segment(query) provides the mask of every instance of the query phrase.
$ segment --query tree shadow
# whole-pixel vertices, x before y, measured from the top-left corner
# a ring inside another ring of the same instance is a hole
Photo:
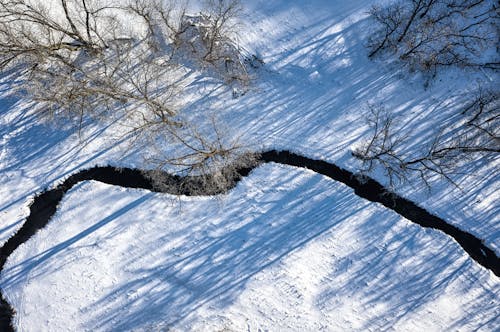
[[[160,195],[138,191],[124,193],[106,186],[94,191],[91,184],[77,185],[68,195],[54,221],[45,228],[37,242],[50,244],[39,252],[25,251],[22,261],[7,267],[2,274],[2,288],[8,293],[10,289],[58,275],[65,276],[73,264],[80,264],[82,245],[94,259],[105,259],[100,264],[108,265],[107,258],[112,256],[113,269],[121,272],[117,282],[109,286],[91,304],[77,309],[83,314],[85,328],[114,331],[141,329],[153,322],[169,327],[188,324],[202,317],[207,308],[222,315],[249,290],[260,277],[281,269],[291,255],[305,255],[301,251],[311,243],[333,243],[326,256],[314,253],[312,259],[321,260],[328,269],[317,277],[321,279],[313,304],[321,312],[345,312],[343,306],[354,306],[350,312],[357,312],[364,325],[358,329],[389,329],[430,308],[440,299],[449,297],[460,302],[460,294],[467,300],[473,292],[476,300],[462,304],[468,317],[460,316],[461,323],[470,326],[490,325],[495,323],[496,305],[500,286],[490,284],[489,274],[467,257],[455,242],[440,232],[422,229],[379,205],[365,201],[354,195],[351,189],[308,171],[270,164],[258,168],[219,201],[205,198],[183,198],[181,211],[161,200]],[[88,210],[95,202],[96,197],[103,202],[98,209]],[[79,227],[65,225],[77,216]],[[98,246],[107,253],[102,258],[95,254]],[[104,202],[118,202],[112,209]],[[128,242],[120,242],[124,233]]]
[[[402,152],[411,156],[419,154],[430,146],[441,128],[446,128],[458,118],[468,98],[464,93],[465,87],[455,82],[437,82],[435,87],[425,88],[420,75],[411,73],[387,61],[372,62],[368,58],[364,44],[374,25],[366,13],[366,3],[354,2],[347,4],[346,13],[341,15],[325,12],[317,15],[319,19],[302,26],[300,18],[295,21],[287,16],[292,9],[282,3],[262,4],[273,15],[262,15],[267,19],[285,24],[276,27],[276,31],[270,31],[275,42],[272,46],[265,46],[266,36],[256,40],[254,44],[266,50],[264,58],[266,63],[261,77],[256,79],[254,90],[235,101],[217,105],[215,112],[225,119],[233,134],[256,150],[285,149],[315,158],[331,161],[351,170],[359,169],[360,165],[351,155],[353,147],[369,137],[371,132],[365,120],[368,103],[383,103],[388,111],[396,115],[395,121],[407,138],[402,148]],[[429,191],[422,182],[418,174],[409,174],[408,181],[397,186],[398,193],[412,200],[421,202],[424,207],[436,213],[462,229],[471,230],[481,238],[487,238],[490,244],[497,238],[498,228],[495,221],[498,210],[497,204],[474,204],[478,201],[491,201],[488,197],[495,194],[497,179],[491,167],[497,162],[498,156],[481,158],[451,174],[453,180],[464,185],[465,190],[456,188],[444,178],[436,176],[429,179],[434,190]],[[382,184],[390,183],[381,170],[372,173]],[[261,22],[255,21],[257,29]],[[282,22],[277,20],[283,14]],[[455,199],[447,199],[451,194]],[[258,12],[264,9],[254,8]]]
[[[317,306],[329,311],[334,310],[336,299],[359,295],[366,310],[381,302],[385,308],[373,313],[364,328],[389,329],[409,313],[430,303],[455,282],[463,281],[465,285],[472,285],[485,279],[487,275],[467,259],[462,259],[462,251],[453,241],[407,226],[401,228],[399,216],[378,209],[369,218],[363,213],[371,203],[356,203],[349,190],[343,189],[325,196],[321,191],[310,191],[321,182],[313,176],[286,194],[268,201],[262,198],[251,206],[251,211],[243,211],[237,206],[225,206],[212,233],[196,228],[189,230],[190,239],[181,236],[189,227],[183,227],[175,232],[157,230],[158,248],[137,249],[120,265],[127,268],[129,280],[113,289],[85,311],[92,317],[89,325],[107,330],[131,329],[140,327],[145,321],[162,319],[169,325],[188,319],[202,306],[211,305],[224,309],[237,299],[255,276],[282,261],[292,252],[299,250],[312,241],[333,232],[348,221],[359,227],[359,237],[367,244],[335,259],[327,286],[317,298]],[[375,99],[388,91],[397,92],[403,88],[398,71],[382,74],[375,66],[365,66],[368,61],[359,51],[363,40],[357,32],[370,27],[365,19],[344,26],[338,33],[332,16],[310,27],[304,27],[299,42],[307,37],[311,41],[272,56],[271,71],[262,75],[274,78],[258,85],[258,93],[249,93],[222,112],[230,127],[243,134],[242,140],[253,142],[259,137],[256,147],[293,148],[310,156],[325,156],[327,160],[345,157],[351,144],[360,138],[367,130],[362,127],[352,132],[352,121],[361,121],[363,116],[359,111],[369,99]],[[115,222],[133,207],[105,216],[77,236],[69,238],[16,267],[20,270],[35,267],[39,277],[62,268],[57,260],[78,242],[106,225],[119,229]],[[477,321],[478,328],[493,311],[499,295],[485,289],[467,308],[469,315],[460,319],[457,324]],[[428,92],[417,95],[404,91],[391,103],[403,103],[405,109],[419,108],[424,109],[432,105]],[[207,203],[183,203],[197,223],[210,223],[212,215],[207,212]],[[35,144],[25,144],[28,151],[20,158],[35,163],[42,152]],[[195,108],[216,101],[221,93],[217,91],[193,104]],[[293,172],[270,187],[285,186],[294,179]],[[30,137],[43,136],[43,130],[35,127],[32,132],[27,131]],[[25,275],[11,270],[14,276],[9,283],[19,282]],[[431,245],[444,255],[433,255],[424,249]],[[137,234],[137,243],[155,242]],[[46,174],[60,174],[52,165]],[[181,241],[174,248],[166,244],[174,240]],[[497,320],[492,316],[483,324],[494,324]],[[135,297],[128,296],[131,291],[142,295]],[[52,141],[57,141],[60,137],[53,133]],[[304,89],[310,89],[312,94],[304,94]],[[73,155],[67,158],[68,162],[77,157]],[[94,160],[95,156],[78,165]]]
[[[340,194],[333,197],[321,195],[317,192],[317,185],[323,179],[313,176],[303,180],[300,186],[281,195],[276,199],[259,202],[259,211],[242,211],[240,206],[233,206],[225,203],[217,217],[221,222],[208,232],[202,228],[190,234],[183,244],[169,250],[169,243],[177,236],[184,237],[189,230],[185,229],[172,235],[168,233],[157,235],[162,237],[161,244],[153,250],[145,248],[129,258],[125,265],[131,278],[127,282],[116,287],[91,307],[105,308],[106,314],[92,315],[93,308],[84,309],[94,317],[89,325],[98,329],[118,331],[137,328],[149,321],[157,321],[159,316],[168,325],[174,325],[183,320],[202,306],[213,305],[222,309],[232,303],[245,288],[248,282],[257,274],[279,262],[290,253],[302,247],[333,228],[338,224],[354,216],[363,210],[364,204],[353,209],[350,203],[350,197],[346,198]],[[197,208],[195,202],[184,202],[184,209],[189,209],[189,214],[201,217],[196,223],[210,223],[211,218],[207,215],[206,208]],[[310,216],[311,210],[307,209],[310,194],[314,196],[315,203],[311,209],[322,215],[327,211],[334,211],[335,217],[324,217],[313,222]],[[278,188],[284,188],[292,179],[295,174],[281,178],[276,184]],[[131,292],[145,292],[143,296],[129,297]],[[226,199],[234,200],[235,192],[231,192]],[[152,266],[148,264],[137,263],[145,258]],[[157,257],[155,261],[149,260],[152,256]],[[244,216],[248,212],[255,217]]]
[[[312,259],[322,259],[331,272],[317,276],[322,280],[313,304],[322,312],[335,312],[345,305],[355,305],[351,313],[358,310],[365,323],[359,331],[371,328],[386,329],[403,324],[414,314],[433,306],[436,301],[449,296],[456,300],[461,293],[468,300],[472,291],[478,300],[463,304],[468,317],[459,316],[463,323],[469,326],[492,325],[499,286],[488,287],[489,274],[467,257],[455,242],[440,232],[422,229],[380,206],[357,198],[350,189],[311,172],[270,164],[258,168],[220,201],[203,198],[183,199],[182,211],[169,207],[154,194],[137,191],[106,214],[106,206],[99,207],[99,219],[92,210],[81,214],[89,204],[95,204],[95,191],[80,197],[77,185],[69,199],[84,199],[77,203],[65,202],[58,223],[51,223],[48,227],[61,227],[63,221],[76,213],[90,225],[73,235],[60,236],[65,230],[59,230],[56,237],[53,229],[44,229],[46,240],[53,239],[50,247],[3,271],[3,288],[20,287],[22,283],[31,282],[71,269],[71,264],[78,264],[78,256],[74,252],[82,246],[108,246],[125,233],[130,242],[119,244],[123,251],[119,260],[113,259],[114,268],[123,274],[119,281],[106,289],[91,305],[79,309],[85,316],[85,328],[114,331],[139,329],[155,321],[168,327],[196,321],[207,307],[223,315],[253,284],[259,277],[285,264],[291,255],[305,255],[300,252],[312,242],[336,243],[325,257],[314,253]],[[102,191],[98,198],[104,202],[122,201],[123,194],[113,191],[108,198]],[[66,210],[78,205],[77,211]]]
[[[17,285],[19,281],[24,279],[28,274],[32,278],[57,271],[62,266],[57,264],[52,263],[60,257],[54,258],[60,254],[67,255],[77,248],[79,242],[96,232],[114,222],[120,217],[129,212],[140,207],[146,201],[153,195],[150,193],[142,196],[135,200],[130,202],[99,221],[91,225],[87,228],[42,252],[30,257],[22,262],[11,267],[7,268],[2,271],[2,288],[13,287]],[[116,233],[121,229],[119,224],[112,226]],[[81,185],[80,183],[72,190],[77,190]],[[66,259],[64,263],[70,263]],[[57,218],[56,215],[51,218]]]
[[[463,255],[461,248],[451,239],[441,232],[433,230],[425,230],[404,220],[400,220],[391,212],[383,211],[362,221],[355,230],[364,246],[344,257],[340,257],[334,268],[327,278],[328,282],[316,299],[317,306],[323,310],[340,311],[343,306],[353,306],[365,320],[356,330],[405,330],[411,328],[420,329],[424,326],[449,329],[456,328],[478,329],[483,325],[492,328],[498,320],[498,296],[500,292],[500,285],[491,282],[491,277],[488,272],[481,269],[469,258]],[[451,310],[449,302],[453,302],[453,306],[460,306],[459,312],[452,314],[441,312]],[[428,317],[421,322],[421,317]],[[450,317],[457,320],[450,322]]]
[[[186,202],[184,209],[189,210],[187,218],[200,226],[182,228],[178,232],[157,234],[158,248],[139,250],[124,263],[130,279],[115,288],[86,310],[92,317],[89,327],[116,331],[139,328],[144,324],[160,320],[167,327],[196,320],[199,309],[209,307],[223,314],[259,275],[285,262],[291,253],[300,251],[311,242],[340,237],[337,241],[353,249],[330,253],[336,258],[330,262],[332,272],[323,278],[323,286],[315,301],[316,307],[326,312],[335,312],[338,304],[356,297],[364,309],[365,324],[360,330],[371,328],[387,329],[407,320],[409,316],[433,305],[435,301],[450,294],[457,296],[451,289],[458,288],[461,293],[478,292],[476,301],[464,304],[469,318],[463,318],[463,323],[478,326],[494,315],[498,292],[488,287],[469,289],[472,285],[488,281],[489,273],[477,267],[455,242],[442,233],[423,229],[406,221],[394,213],[379,206],[354,197],[352,191],[340,185],[334,185],[320,176],[297,170],[290,170],[288,175],[269,166],[256,170],[255,179],[241,185],[227,196],[220,211],[207,207],[206,202]],[[261,196],[249,198],[249,191],[260,183],[251,183],[260,177],[269,187],[262,188]],[[370,311],[373,306],[384,309]],[[213,227],[204,225],[212,223],[218,220]],[[298,176],[300,181],[290,186]],[[279,174],[279,179],[269,179]],[[250,210],[241,206],[251,206]]]

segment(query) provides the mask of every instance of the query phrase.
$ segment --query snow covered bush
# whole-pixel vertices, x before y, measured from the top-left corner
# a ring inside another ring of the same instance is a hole
[[[371,15],[379,27],[369,42],[370,57],[386,52],[395,55],[412,69],[435,73],[438,67],[445,66],[478,67],[500,70],[500,61],[498,53],[499,33],[500,23],[498,1],[494,0],[400,0],[385,6],[376,6],[372,8]]]

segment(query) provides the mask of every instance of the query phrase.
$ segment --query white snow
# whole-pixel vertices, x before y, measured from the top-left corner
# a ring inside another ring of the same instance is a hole
[[[308,171],[270,164],[259,168],[221,200],[206,198],[181,198],[181,205],[173,197],[136,190],[128,190],[94,182],[81,183],[67,194],[52,222],[14,253],[2,275],[2,282],[9,301],[17,305],[16,324],[22,332],[36,326],[46,326],[55,331],[103,330],[114,331],[171,328],[179,330],[293,330],[299,331],[334,330],[426,329],[441,331],[458,327],[465,330],[473,330],[498,317],[497,297],[500,291],[498,279],[468,258],[454,241],[442,233],[422,229],[380,206],[356,197],[351,189]]]
[[[151,330],[196,331],[338,331],[351,330],[444,331],[496,330],[500,324],[500,283],[497,277],[470,259],[457,243],[444,234],[419,227],[383,207],[355,196],[349,188],[306,170],[270,164],[258,168],[229,193],[218,198],[178,197],[115,187],[92,181],[76,185],[64,198],[50,224],[12,254],[1,275],[0,284],[5,295],[16,311],[15,324],[19,331],[98,331]],[[372,28],[366,13],[373,2],[368,0],[244,1],[243,25],[246,32],[238,37],[242,47],[261,56],[266,64],[248,93],[233,100],[230,89],[220,88],[206,94],[216,83],[195,78],[188,88],[190,111],[215,113],[239,139],[252,149],[281,148],[329,161],[354,171],[358,166],[349,153],[368,131],[362,115],[368,103],[384,103],[404,118],[415,118],[408,150],[429,139],[437,123],[444,123],[448,115],[435,106],[442,102],[450,103],[450,113],[464,102],[458,97],[467,84],[453,71],[444,73],[426,90],[421,77],[398,70],[394,65],[367,59],[364,43]],[[35,194],[83,168],[107,164],[141,167],[142,158],[125,141],[116,140],[115,125],[87,124],[82,138],[75,130],[38,124],[35,106],[9,95],[9,84],[14,78],[4,72],[0,84],[0,243],[4,243],[24,222]],[[438,179],[430,193],[415,181],[397,188],[397,192],[483,240],[500,254],[500,223],[497,163],[476,163],[471,176],[456,175],[463,189],[452,188]],[[374,174],[380,182],[388,183],[382,174]]]

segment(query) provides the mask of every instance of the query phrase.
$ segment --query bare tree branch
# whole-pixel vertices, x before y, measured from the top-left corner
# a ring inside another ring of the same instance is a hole
[[[382,167],[390,182],[391,186],[398,182],[406,181],[411,173],[417,173],[429,189],[431,175],[438,175],[456,185],[451,176],[459,166],[477,155],[486,155],[496,157],[500,154],[500,144],[499,133],[500,123],[499,94],[492,91],[484,91],[480,89],[469,104],[462,111],[462,122],[453,124],[436,136],[427,147],[421,147],[418,153],[409,154],[402,149],[406,136],[394,124],[393,118],[382,106],[369,106],[368,123],[372,130],[371,136],[360,146],[352,151],[352,155],[362,162],[362,172],[371,172],[378,166]]]
[[[378,31],[371,37],[368,45],[370,50],[369,57],[373,57],[383,51],[394,54],[401,60],[412,68],[436,73],[436,68],[446,66],[477,67],[488,69],[498,69],[498,51],[488,59],[484,58],[484,54],[481,50],[497,48],[499,40],[500,20],[498,2],[491,0],[400,0],[383,7],[372,7],[371,16],[379,25]]]
[[[203,55],[201,59],[221,70],[220,61],[232,61],[240,63],[239,71],[230,71],[227,66],[222,73],[227,77],[237,74],[240,80],[248,73],[241,60],[241,54],[229,37],[234,27],[232,22],[239,6],[239,2],[222,0],[210,1],[200,17],[206,18],[205,25],[191,25],[185,6],[176,1],[158,0],[125,0],[121,2],[110,0],[61,0],[53,2],[51,8],[42,0],[0,0],[0,70],[16,69],[23,78],[17,87],[18,91],[43,106],[42,115],[47,119],[71,119],[81,128],[84,118],[103,120],[121,109],[126,120],[127,134],[136,138],[147,137],[147,144],[154,145],[158,139],[175,147],[166,155],[160,153],[149,158],[157,167],[174,166],[185,172],[204,173],[214,173],[214,169],[220,169],[220,176],[211,178],[212,186],[221,185],[235,176],[234,168],[228,167],[230,160],[234,161],[241,146],[233,140],[223,139],[226,133],[215,126],[215,122],[196,124],[181,117],[178,104],[182,91],[178,71],[182,65],[175,56],[188,32],[198,34],[200,42],[193,51]],[[144,22],[134,30],[127,27],[129,19]],[[213,127],[212,136],[196,128]]]

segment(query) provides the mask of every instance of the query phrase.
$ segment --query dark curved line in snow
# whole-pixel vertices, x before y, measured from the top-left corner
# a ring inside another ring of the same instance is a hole
[[[258,157],[261,163],[271,162],[308,169],[345,184],[354,190],[354,194],[373,202],[378,202],[409,220],[423,227],[437,229],[453,237],[474,260],[500,277],[500,260],[493,250],[484,245],[482,241],[473,235],[447,223],[442,219],[432,214],[410,201],[398,195],[391,193],[377,181],[367,177],[361,177],[334,164],[319,160],[312,159],[287,151],[281,151],[271,150],[263,153]],[[232,188],[218,191],[203,188],[200,177],[182,177],[163,173],[171,185],[168,191],[162,191],[155,187],[145,171],[134,169],[105,166],[83,170],[71,176],[55,188],[43,192],[36,196],[30,207],[30,213],[25,223],[0,249],[0,273],[8,257],[18,246],[25,242],[39,230],[46,226],[56,211],[59,203],[66,192],[79,182],[89,180],[93,180],[124,187],[145,189],[157,192],[167,192],[174,195],[201,196],[215,195],[225,193]],[[15,312],[0,292],[0,331],[14,331],[12,324],[12,319]],[[234,186],[260,164],[251,167],[239,169],[235,179]]]

